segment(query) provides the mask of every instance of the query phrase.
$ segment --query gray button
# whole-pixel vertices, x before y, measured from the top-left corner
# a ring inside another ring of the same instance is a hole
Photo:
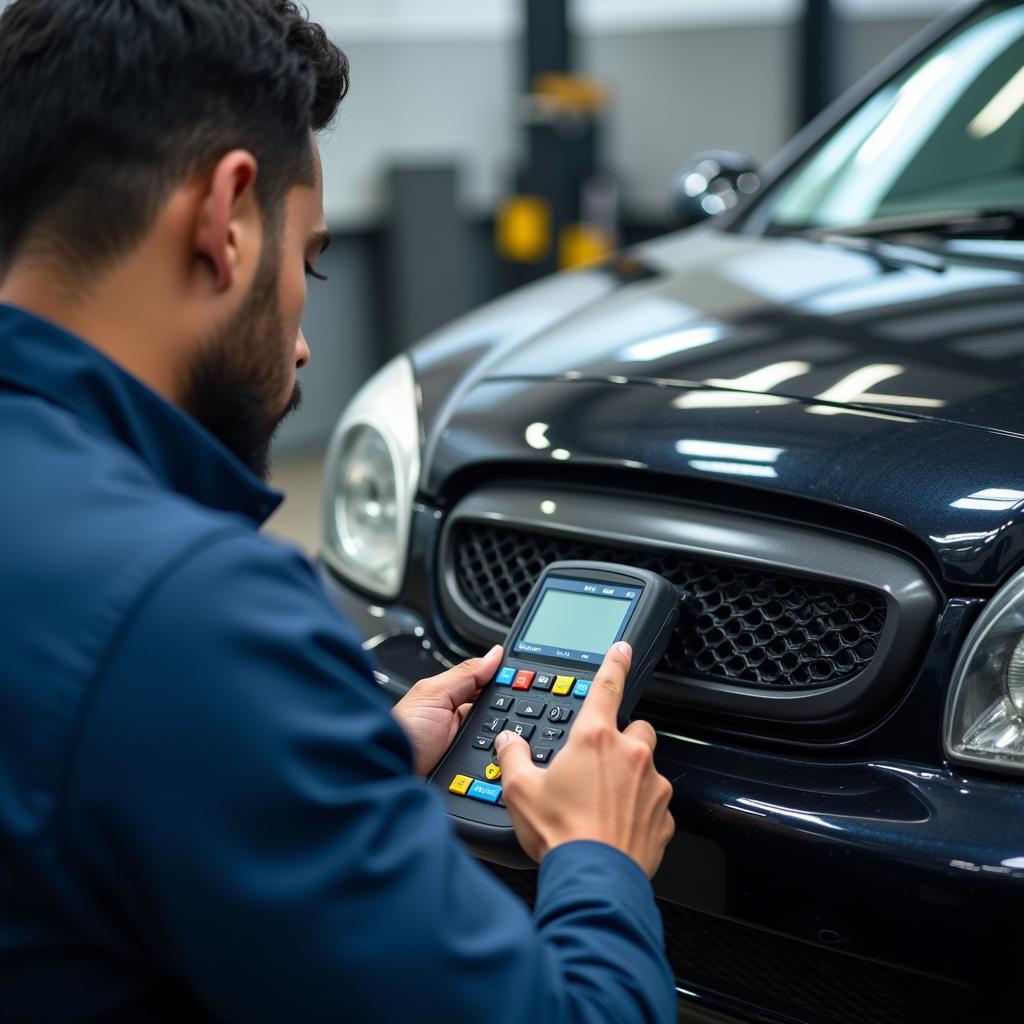
[[[515,709],[516,714],[530,718],[539,718],[544,712],[546,705],[537,701],[531,700],[519,700]]]

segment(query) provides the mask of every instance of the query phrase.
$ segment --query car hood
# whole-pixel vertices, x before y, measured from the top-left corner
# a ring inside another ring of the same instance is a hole
[[[442,494],[451,475],[481,461],[562,462],[566,474],[604,465],[691,481],[728,481],[864,513],[908,529],[936,555],[943,576],[964,583],[995,583],[1024,555],[1015,523],[1024,505],[1024,419],[1019,410],[1024,349],[1024,276],[1015,264],[950,259],[942,270],[908,265],[801,239],[761,239],[706,231],[670,236],[631,254],[652,272],[625,285],[608,272],[556,277],[541,285],[546,314],[529,295],[506,299],[501,314],[513,323],[518,302],[533,312],[533,321],[515,337],[488,329],[487,307],[463,324],[461,345],[452,331],[413,351],[418,376],[428,391],[444,378],[447,399],[423,410],[428,439],[423,484],[428,493]],[[558,289],[566,289],[567,302],[556,313]],[[457,352],[463,361],[454,374],[451,360]],[[467,337],[478,339],[469,359]]]
[[[539,333],[507,354],[490,373],[551,377],[569,375],[676,381],[687,386],[699,385],[933,418],[1016,432],[1024,430],[1019,381],[1024,365],[1024,262],[994,266],[950,259],[941,270],[889,264],[867,254],[798,238],[767,239],[707,232],[697,237],[678,236],[640,251],[660,275],[616,291],[614,295]],[[693,403],[715,400],[694,395]]]

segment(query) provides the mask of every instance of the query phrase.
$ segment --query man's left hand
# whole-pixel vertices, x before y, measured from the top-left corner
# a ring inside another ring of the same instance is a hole
[[[482,688],[493,678],[500,664],[503,653],[502,647],[497,645],[481,658],[469,659],[440,674],[417,682],[393,708],[393,714],[408,735],[414,751],[416,774],[426,777],[448,748]]]

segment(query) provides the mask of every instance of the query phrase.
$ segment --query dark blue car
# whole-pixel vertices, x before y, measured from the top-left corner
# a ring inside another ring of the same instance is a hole
[[[659,729],[658,766],[674,783],[677,832],[655,882],[686,1019],[840,1024],[1020,1020],[1020,919],[1024,906],[1024,47],[1024,2],[990,2],[958,7],[812,124],[757,179],[714,158],[697,160],[680,182],[684,194],[716,218],[625,252],[604,266],[541,281],[467,316],[393,361],[368,383],[341,416],[326,466],[324,575],[341,608],[363,632],[378,661],[380,682],[397,696],[412,682],[502,639],[537,574],[553,559],[596,558],[657,570],[692,595],[639,713]],[[528,900],[535,873],[495,869]]]

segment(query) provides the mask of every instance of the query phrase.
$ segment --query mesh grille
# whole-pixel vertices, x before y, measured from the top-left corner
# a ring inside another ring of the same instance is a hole
[[[457,583],[463,595],[478,612],[508,627],[537,577],[550,562],[565,559],[589,559],[623,563],[658,572],[691,595],[658,671],[669,677],[698,677],[747,686],[809,688],[833,684],[857,674],[874,656],[886,617],[883,596],[871,590],[686,557],[674,552],[641,551],[595,541],[573,539],[490,524],[462,522],[455,525],[454,559]]]
[[[943,982],[833,951],[659,900],[668,958],[678,985],[707,993],[717,993],[733,1001],[808,1024],[948,1024],[964,1020],[966,989],[959,983]],[[532,907],[536,890],[537,872],[511,870],[487,863],[486,867]]]

